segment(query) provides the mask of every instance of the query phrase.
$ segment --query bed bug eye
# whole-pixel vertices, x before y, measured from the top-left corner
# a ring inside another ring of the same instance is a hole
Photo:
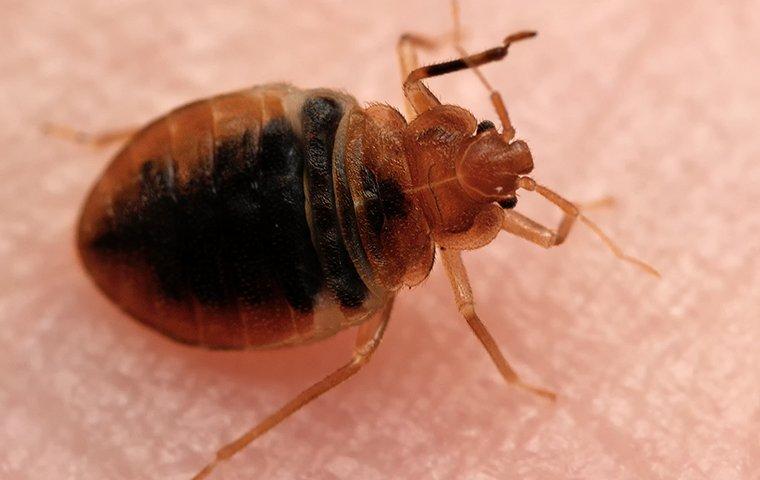
[[[498,201],[497,203],[504,209],[512,209],[516,206],[517,202],[517,200],[516,196],[510,196],[505,198]]]
[[[487,130],[494,129],[495,129],[495,127],[494,123],[488,120],[484,120],[477,124],[476,134],[479,134]]]

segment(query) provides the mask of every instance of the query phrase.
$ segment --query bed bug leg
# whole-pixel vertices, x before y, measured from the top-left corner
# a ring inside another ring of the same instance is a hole
[[[545,248],[550,248],[562,244],[566,238],[574,222],[575,217],[571,214],[565,213],[556,231],[552,230],[525,216],[514,210],[509,209],[504,211],[504,216],[501,229]],[[609,196],[605,196],[596,200],[575,204],[579,211],[613,207],[616,203],[615,197]]]
[[[506,360],[493,338],[479,318],[474,309],[474,302],[473,295],[466,270],[461,259],[461,251],[441,248],[441,254],[444,265],[453,290],[458,308],[473,332],[484,347],[502,376],[508,383],[553,401],[556,399],[556,394],[548,390],[531,385],[523,381]]]
[[[440,36],[432,37],[412,32],[408,32],[401,35],[397,43],[397,54],[399,62],[401,75],[401,82],[405,81],[411,72],[419,68],[419,62],[417,54],[418,49],[427,51],[436,50],[446,43],[451,42],[456,46],[460,44],[463,35],[458,20],[458,13],[453,13],[455,20],[451,32]],[[409,100],[405,98],[404,102],[408,121],[413,120],[416,115],[415,111]],[[452,4],[452,8],[459,10],[457,5]]]
[[[400,69],[402,82],[406,79],[411,72],[419,67],[419,62],[417,54],[417,49],[431,50],[437,48],[438,44],[435,40],[424,36],[413,33],[404,33],[399,38],[397,45],[397,53]],[[405,97],[404,102],[406,117],[409,122],[413,120],[416,116],[415,110],[409,100]]]
[[[397,49],[401,66],[405,99],[410,122],[414,116],[441,104],[433,93],[421,82],[424,79],[471,68],[491,93],[491,100],[504,127],[503,134],[509,142],[514,136],[514,130],[511,125],[504,103],[498,91],[493,89],[477,67],[484,64],[502,60],[507,54],[510,44],[523,40],[534,37],[537,32],[529,31],[522,31],[514,33],[506,37],[500,46],[483,51],[470,56],[461,45],[462,34],[459,11],[459,6],[457,0],[452,0],[453,38],[455,47],[462,57],[455,60],[419,67],[416,54],[415,47],[430,47],[436,45],[423,37],[409,34],[403,35],[398,42]]]
[[[520,177],[518,181],[519,188],[536,192],[560,208],[564,213],[557,230],[552,230],[512,210],[505,210],[502,229],[532,242],[545,248],[550,248],[562,244],[572,228],[576,220],[579,220],[592,230],[616,257],[634,265],[655,277],[660,277],[659,271],[644,261],[624,253],[620,247],[595,223],[583,214],[578,206],[546,187],[538,184],[530,177]],[[599,204],[610,203],[610,198],[600,200]]]
[[[134,127],[128,128],[124,128],[94,133],[86,132],[61,124],[46,123],[42,125],[41,129],[44,134],[83,145],[96,148],[106,147],[114,143],[126,141],[139,129]]]
[[[501,45],[472,55],[464,55],[459,59],[430,65],[414,69],[407,77],[403,85],[405,96],[418,115],[440,104],[436,97],[423,85],[422,80],[463,70],[470,69],[489,63],[501,60],[506,56],[510,45],[516,42],[534,37],[537,32],[527,31],[520,31],[506,37]],[[501,98],[498,92],[492,90],[492,100],[503,123],[507,121],[506,126],[511,129],[505,108],[500,109],[496,102]],[[503,101],[499,105],[503,106]]]
[[[397,51],[402,81],[406,79],[411,72],[419,67],[419,62],[417,52],[419,50],[431,51],[439,49],[442,45],[450,41],[458,44],[461,33],[455,32],[444,36],[436,37],[428,36],[414,32],[405,32],[399,38],[397,42]]]
[[[595,200],[579,203],[575,203],[581,211],[588,210],[604,208],[612,208],[616,206],[617,202],[616,198],[610,195],[606,195]]]
[[[357,336],[352,359],[344,365],[303,391],[277,411],[235,440],[218,450],[215,459],[194,476],[192,480],[200,480],[207,477],[210,473],[219,463],[228,459],[244,448],[256,439],[279,424],[293,413],[354,375],[368,362],[382,340],[392,309],[394,298],[390,298],[382,310],[374,319],[367,322],[358,327]]]
[[[557,230],[552,230],[517,212],[513,210],[505,210],[502,226],[503,230],[545,248],[550,248],[562,244],[566,238],[574,222],[575,217],[568,215],[564,215]]]

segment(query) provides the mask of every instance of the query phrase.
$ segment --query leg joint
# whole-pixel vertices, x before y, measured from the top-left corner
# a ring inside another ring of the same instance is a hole
[[[378,342],[376,340],[372,340],[354,349],[354,355],[352,363],[355,364],[362,365],[366,363],[371,357],[375,350]]]
[[[472,300],[462,300],[458,302],[458,310],[460,314],[467,318],[475,314],[474,303]]]

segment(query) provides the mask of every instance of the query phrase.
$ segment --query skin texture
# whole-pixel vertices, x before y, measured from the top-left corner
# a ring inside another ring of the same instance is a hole
[[[534,176],[574,200],[586,201],[613,194],[619,205],[589,214],[628,250],[655,264],[664,275],[659,282],[612,258],[580,225],[563,246],[548,252],[504,234],[486,248],[465,256],[480,315],[523,378],[558,392],[555,405],[506,386],[456,311],[448,283],[438,265],[423,286],[400,295],[383,344],[363,372],[306,408],[216,471],[214,478],[420,478],[525,479],[616,478],[747,479],[760,477],[760,321],[758,250],[760,164],[757,131],[760,20],[756,1],[667,3],[656,2],[537,2],[512,8],[500,1],[462,2],[468,49],[494,46],[510,31],[532,27],[540,32],[538,39],[513,47],[506,62],[482,69],[503,93],[519,136],[530,143],[536,165]],[[93,131],[140,123],[190,99],[267,81],[288,80],[300,86],[344,88],[362,101],[387,101],[402,107],[394,46],[399,32],[443,33],[450,25],[448,10],[435,1],[387,1],[348,6],[337,2],[236,2],[219,6],[209,2],[66,2],[10,2],[0,22],[0,134],[4,150],[0,196],[0,411],[0,478],[187,479],[223,445],[350,357],[353,331],[305,348],[265,352],[211,352],[177,345],[130,320],[100,295],[78,265],[73,248],[73,229],[81,200],[113,151],[90,149],[41,136],[36,126],[50,119]],[[478,119],[494,118],[485,93],[470,72],[428,83],[443,100],[470,108]],[[560,212],[523,192],[517,209],[552,225]],[[421,60],[454,57],[449,49]]]

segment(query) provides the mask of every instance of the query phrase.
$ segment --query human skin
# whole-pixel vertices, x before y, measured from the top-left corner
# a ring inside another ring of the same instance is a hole
[[[503,93],[519,136],[532,146],[536,179],[581,202],[613,194],[617,206],[589,212],[628,252],[648,260],[663,273],[659,281],[614,258],[589,231],[578,225],[563,246],[547,251],[505,234],[483,249],[465,255],[480,315],[514,366],[529,381],[558,392],[555,404],[506,385],[456,310],[445,275],[438,265],[423,285],[400,294],[384,341],[370,363],[355,377],[309,405],[216,470],[212,478],[325,479],[439,478],[494,479],[760,479],[760,209],[760,170],[757,119],[760,108],[760,6],[757,2],[549,1],[510,3],[483,0],[462,3],[468,49],[492,47],[513,30],[538,29],[538,38],[513,46],[506,61],[483,70]],[[138,124],[192,99],[265,82],[287,80],[299,86],[342,88],[360,99],[402,105],[394,46],[400,32],[444,33],[451,27],[447,3],[434,1],[332,2],[239,2],[8,2],[0,19],[0,138],[3,149],[0,223],[0,477],[4,479],[187,479],[213,457],[212,453],[349,358],[354,334],[351,330],[313,346],[273,351],[215,352],[179,345],[130,320],[96,290],[78,263],[73,244],[77,213],[85,194],[116,148],[93,150],[41,135],[37,126],[49,120],[93,131]],[[467,107],[479,118],[494,118],[485,91],[470,72],[463,72],[428,83],[441,100]],[[560,212],[524,191],[517,208],[553,226]],[[423,54],[425,63],[455,55],[446,48]]]

